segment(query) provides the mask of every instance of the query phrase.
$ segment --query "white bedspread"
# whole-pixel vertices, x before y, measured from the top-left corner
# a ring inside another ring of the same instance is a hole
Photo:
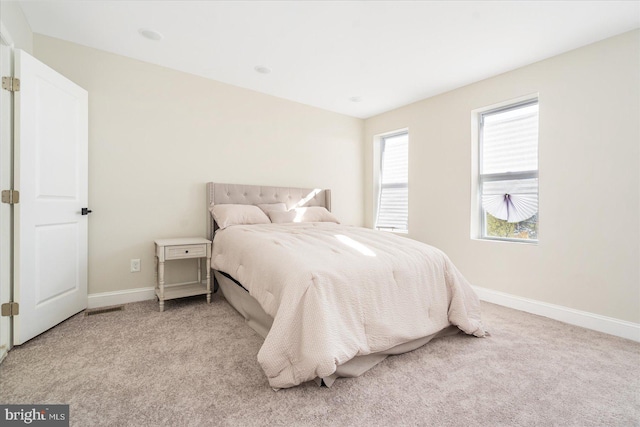
[[[212,268],[227,273],[240,282],[275,321],[257,357],[273,388],[290,387],[312,379],[330,376],[338,366],[357,356],[382,351],[403,343],[433,334],[452,324],[468,334],[485,336],[480,317],[479,300],[466,280],[442,251],[423,243],[389,233],[329,223],[298,223],[233,226],[217,232],[213,246]]]

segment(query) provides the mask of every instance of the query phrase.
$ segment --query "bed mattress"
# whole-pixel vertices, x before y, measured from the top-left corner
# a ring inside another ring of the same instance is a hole
[[[411,342],[432,337],[453,324],[469,335],[484,336],[478,300],[468,283],[444,253],[433,247],[407,238],[363,228],[327,223],[294,223],[235,226],[216,232],[212,263],[214,270],[226,273],[242,284],[272,322],[258,356],[258,360],[273,388],[290,387],[315,378],[332,378],[340,367],[356,357],[392,352]]]

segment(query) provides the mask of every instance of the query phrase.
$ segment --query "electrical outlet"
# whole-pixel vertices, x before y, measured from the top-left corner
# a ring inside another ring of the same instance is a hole
[[[140,259],[131,259],[130,266],[130,271],[133,272],[140,272],[141,270],[141,263]]]

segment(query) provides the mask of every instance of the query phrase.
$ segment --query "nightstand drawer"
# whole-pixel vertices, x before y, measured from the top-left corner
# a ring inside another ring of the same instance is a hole
[[[165,247],[165,259],[168,260],[176,259],[195,258],[206,257],[207,253],[206,249],[207,245],[205,243],[201,245],[195,245],[173,246],[169,246]]]

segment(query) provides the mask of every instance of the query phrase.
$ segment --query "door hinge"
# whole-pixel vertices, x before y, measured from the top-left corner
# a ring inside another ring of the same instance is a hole
[[[19,303],[13,302],[9,302],[1,305],[1,315],[2,317],[6,317],[15,316],[19,314]]]
[[[19,191],[15,190],[3,190],[1,193],[1,199],[2,203],[12,204],[16,204],[19,203]]]
[[[2,88],[11,92],[16,92],[20,90],[20,81],[18,78],[12,77],[2,77]]]

